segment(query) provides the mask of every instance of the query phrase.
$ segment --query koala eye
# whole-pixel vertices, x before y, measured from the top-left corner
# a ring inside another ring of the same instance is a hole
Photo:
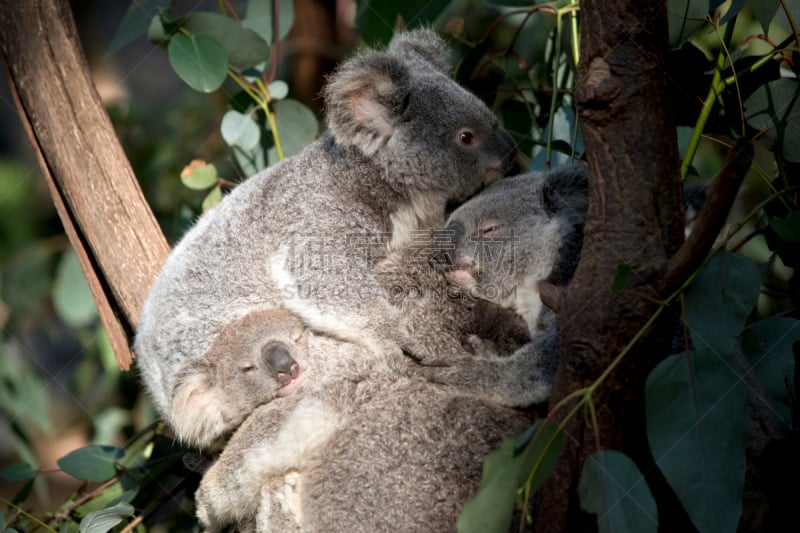
[[[251,364],[241,367],[242,374],[243,373],[250,373],[255,371],[259,368],[255,365]]]
[[[500,228],[500,224],[491,223],[493,224],[488,224],[480,228],[478,232],[480,238],[484,238],[490,236],[494,233]]]
[[[472,145],[475,141],[475,135],[473,131],[469,129],[464,129],[459,132],[458,138],[459,136],[459,141],[462,145],[467,146]]]

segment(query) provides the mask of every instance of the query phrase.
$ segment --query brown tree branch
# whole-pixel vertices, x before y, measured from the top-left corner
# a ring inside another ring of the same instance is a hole
[[[169,252],[169,247],[147,204],[92,82],[87,62],[82,52],[67,0],[32,0],[24,2],[0,0],[0,47],[21,119],[36,153],[59,214],[88,281],[121,368],[128,369],[133,357],[129,347],[147,293]]]

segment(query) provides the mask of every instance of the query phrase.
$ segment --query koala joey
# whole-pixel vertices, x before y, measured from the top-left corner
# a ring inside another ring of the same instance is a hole
[[[423,369],[431,380],[464,388],[504,405],[522,406],[547,400],[557,367],[557,349],[553,313],[542,305],[538,288],[539,282],[546,281],[559,285],[567,283],[573,274],[579,258],[588,199],[588,183],[586,171],[582,166],[569,166],[542,173],[535,172],[501,180],[455,210],[450,216],[439,240],[442,245],[434,254],[434,265],[445,272],[445,277],[468,294],[514,310],[525,319],[533,340],[507,359],[451,357],[441,363],[449,368]]]
[[[199,220],[173,250],[144,304],[135,346],[141,375],[159,413],[175,421],[172,403],[176,381],[184,364],[205,354],[226,324],[258,310],[281,307],[292,312],[314,331],[357,343],[373,351],[399,355],[404,350],[422,359],[429,354],[410,336],[404,316],[388,302],[371,268],[391,250],[403,246],[418,227],[442,227],[446,203],[462,200],[501,177],[511,167],[516,153],[513,142],[484,103],[449,78],[447,46],[431,30],[419,30],[403,34],[384,51],[367,50],[344,62],[330,78],[324,91],[328,131],[302,152],[246,180]],[[192,416],[190,406],[179,415]]]
[[[168,421],[176,433],[188,444],[203,449],[220,449],[225,439],[258,406],[294,392],[305,378],[300,364],[307,361],[306,329],[298,319],[279,309],[271,309],[248,315],[226,325],[215,339],[211,347],[203,356],[187,361],[176,375],[171,401],[171,415]]]

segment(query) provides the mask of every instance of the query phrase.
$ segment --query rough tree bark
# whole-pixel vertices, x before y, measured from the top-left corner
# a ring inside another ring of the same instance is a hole
[[[68,2],[63,0],[0,1],[0,47],[21,119],[36,153],[60,217],[89,284],[121,368],[128,369],[133,356],[129,348],[144,300],[169,251],[169,247],[147,204],[92,82],[88,66],[82,51]]]
[[[677,289],[701,263],[719,231],[750,160],[740,144],[718,180],[692,237],[683,245],[684,217],[675,128],[668,98],[664,62],[668,46],[666,2],[582,0],[581,5],[581,59],[577,83],[577,97],[590,173],[590,201],[581,260],[573,280],[566,292],[543,286],[543,299],[557,309],[561,362],[550,405],[596,380],[656,311],[659,303]],[[638,463],[659,504],[659,524],[662,530],[691,531],[693,527],[650,457],[645,431],[644,384],[649,371],[664,357],[675,329],[675,318],[663,314],[593,396],[599,425],[590,429],[581,415],[567,425],[564,451],[553,476],[540,492],[536,531],[549,532],[593,531],[597,520],[581,510],[577,489],[584,460],[598,448],[624,451]],[[621,264],[631,267],[624,290],[614,294],[611,283]]]

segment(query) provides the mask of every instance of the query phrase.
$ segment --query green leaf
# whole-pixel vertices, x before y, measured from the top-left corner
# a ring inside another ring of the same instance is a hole
[[[769,218],[769,225],[781,239],[787,242],[795,244],[800,244],[800,210],[790,213],[786,218],[772,217]]]
[[[245,114],[234,110],[229,110],[224,116],[221,123],[221,134],[226,143],[230,146],[238,146],[246,151],[252,150],[259,144],[261,132],[260,128],[249,113]]]
[[[786,317],[779,317],[762,320],[752,325],[742,336],[742,352],[755,372],[776,412],[777,417],[786,429],[792,429],[791,411],[789,405],[789,393],[784,377],[789,376],[791,389],[796,366],[793,348],[794,343],[800,341],[800,321]]]
[[[774,17],[780,4],[780,0],[748,0],[748,3],[754,16],[761,25],[764,33],[766,36],[768,34],[770,23]]]
[[[708,3],[703,1],[691,0],[668,0],[667,4],[669,28],[669,43],[672,48],[677,48],[700,28],[705,22],[705,18],[708,12]]]
[[[722,250],[713,255],[692,283],[687,291],[685,299],[686,320],[696,347],[706,347],[722,355],[731,355],[735,338],[740,334],[748,317],[756,303],[760,291],[761,277],[758,269],[751,261],[740,255],[729,253]]]
[[[194,160],[182,170],[181,175],[182,183],[188,188],[195,190],[204,190],[214,186],[217,182],[217,171],[214,165],[201,160]]]
[[[778,79],[767,83],[761,86],[744,102],[747,123],[754,128],[764,132],[762,137],[771,149],[779,150],[784,158],[792,162],[800,162],[800,81],[793,79]]]
[[[207,194],[202,203],[202,208],[203,212],[207,211],[218,205],[222,198],[222,194],[221,187],[218,185]]]
[[[101,445],[90,445],[78,449],[59,459],[57,463],[64,472],[79,479],[102,482],[117,476],[116,460],[124,455],[124,450],[115,446]]]
[[[98,312],[91,291],[82,271],[76,255],[70,248],[62,257],[57,268],[52,297],[54,306],[60,318],[67,324],[73,327],[85,327],[94,323],[98,316]]]
[[[563,447],[563,434],[557,425],[539,420],[533,426],[533,437],[525,448],[519,449],[518,440],[514,438],[506,439],[499,449],[489,455],[484,464],[482,480],[476,494],[465,504],[457,523],[457,530],[462,533],[469,532],[504,532],[509,530],[518,490],[527,481],[535,466],[539,466],[532,478],[530,492],[534,493],[552,473],[557,459]]]
[[[598,516],[598,528],[600,533],[645,533],[658,531],[657,507],[654,499],[640,471],[632,459],[620,452],[612,450],[601,450],[591,455],[584,464],[579,484],[579,491],[581,506],[584,510]]]
[[[122,502],[129,503],[135,498],[141,487],[141,482],[126,474],[122,474],[118,480],[107,487],[98,495],[92,498],[85,503],[75,508],[75,512],[78,517],[86,517],[91,514]]]
[[[284,157],[292,156],[300,152],[316,138],[318,131],[318,123],[314,114],[308,107],[293,99],[278,100],[272,104]],[[277,155],[273,147],[269,152],[270,162],[277,162]]]
[[[5,467],[0,475],[4,479],[15,482],[34,478],[36,475],[36,471],[28,462],[18,462]]]
[[[167,49],[170,64],[180,78],[195,90],[203,92],[210,92],[219,88],[227,77],[228,61],[226,50],[219,42],[212,38],[204,36],[189,36],[177,34],[170,41]]]
[[[0,344],[0,409],[8,419],[14,420],[19,419],[32,424],[39,430],[48,434],[52,429],[48,413],[48,388],[37,373],[31,368],[27,362],[17,357],[12,357],[10,353],[13,348],[8,345]]]
[[[735,531],[740,517],[745,471],[745,445],[747,434],[747,391],[741,382],[734,366],[709,350],[701,349],[692,353],[690,362],[685,354],[672,355],[657,365],[648,377],[645,390],[647,437],[653,457],[700,533]]]
[[[784,29],[788,32],[792,32],[793,30],[792,26],[782,6],[781,9],[778,9],[777,14],[774,19],[775,23]],[[800,2],[792,1],[786,1],[785,5],[796,27],[800,18]]]
[[[285,81],[280,80],[276,80],[268,85],[268,90],[270,97],[274,100],[280,100],[286,98],[289,90],[288,86]]]
[[[245,17],[242,21],[242,26],[256,32],[267,44],[273,44],[273,5],[276,1],[279,12],[279,35],[278,40],[283,40],[291,29],[294,21],[294,8],[292,0],[249,0],[248,3]]]
[[[119,50],[140,35],[144,34],[150,26],[153,19],[158,15],[160,10],[164,8],[170,8],[172,4],[172,0],[136,0],[132,1],[121,22],[108,48],[108,54],[112,54]]]
[[[124,502],[120,502],[112,507],[87,514],[81,521],[79,529],[80,533],[105,533],[123,521],[123,519],[133,516],[134,510],[133,506]]]
[[[263,38],[253,30],[245,28],[238,22],[230,18],[217,13],[197,11],[188,16],[184,23],[184,28],[192,34],[210,37],[222,44],[226,51],[230,65],[239,69],[245,69],[259,64],[267,60],[270,52],[269,47]]]

